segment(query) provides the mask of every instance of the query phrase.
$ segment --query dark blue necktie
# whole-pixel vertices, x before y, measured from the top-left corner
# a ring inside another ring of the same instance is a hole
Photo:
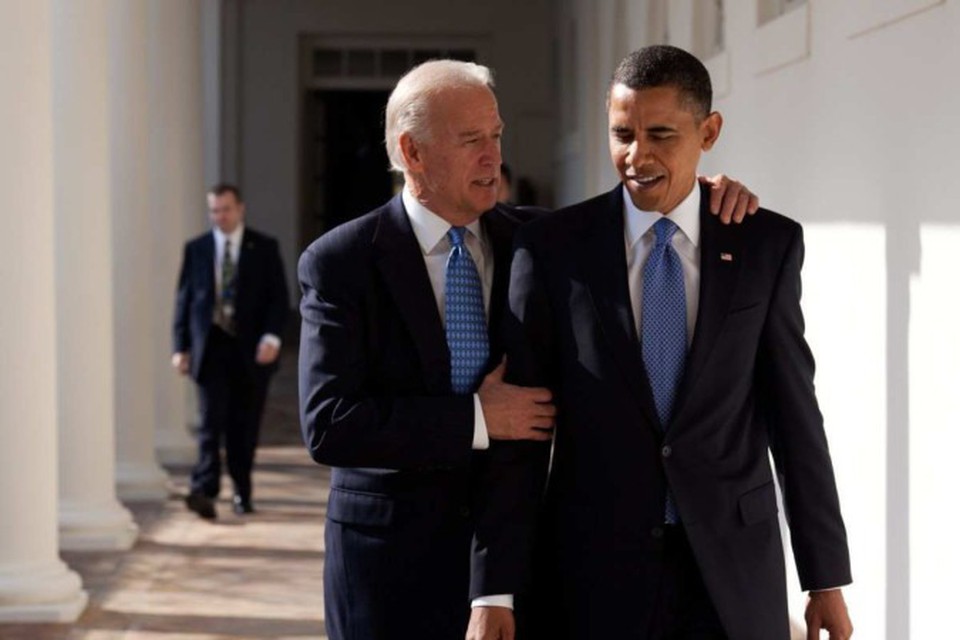
[[[462,227],[451,227],[448,236],[452,246],[446,266],[445,301],[446,336],[451,358],[451,387],[455,394],[469,394],[476,391],[489,357],[489,347],[481,281],[474,262],[465,244],[466,229]]]
[[[666,431],[671,420],[677,391],[684,371],[687,344],[686,327],[686,303],[682,265],[678,255],[672,246],[671,239],[678,227],[670,219],[663,217],[653,227],[656,237],[656,242],[644,266],[641,323],[642,354],[662,430]],[[668,490],[665,513],[665,522],[673,524],[679,520],[672,495]]]

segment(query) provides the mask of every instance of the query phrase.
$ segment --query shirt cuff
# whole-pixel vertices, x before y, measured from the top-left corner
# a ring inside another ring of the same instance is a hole
[[[513,602],[514,598],[512,594],[503,594],[501,595],[493,595],[480,597],[473,600],[471,604],[472,608],[481,607],[501,607],[513,610],[514,606]]]
[[[812,593],[825,592],[830,591],[839,590],[847,586],[852,583],[845,584],[833,587],[821,588],[816,589],[812,589],[808,592]]]
[[[278,349],[281,347],[281,340],[276,334],[267,333],[262,336],[260,340],[260,344],[268,344],[273,346]]]
[[[472,450],[485,450],[489,448],[490,443],[481,403],[478,394],[473,394],[474,404],[474,432],[472,446]]]

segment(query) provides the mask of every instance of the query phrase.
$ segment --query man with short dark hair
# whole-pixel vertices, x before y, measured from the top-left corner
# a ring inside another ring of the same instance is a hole
[[[270,377],[276,369],[283,329],[289,309],[289,298],[277,241],[244,225],[245,207],[238,187],[224,183],[213,186],[207,195],[212,230],[186,243],[179,280],[173,329],[174,353],[171,364],[179,373],[193,377],[199,389],[201,420],[198,436],[198,460],[192,472],[186,506],[204,519],[216,519],[215,501],[220,489],[221,462],[220,453],[221,441],[225,445],[227,468],[234,487],[233,508],[238,515],[253,513],[251,472]]]
[[[827,629],[832,640],[847,639],[853,631],[839,587],[851,583],[849,554],[831,461],[813,385],[814,361],[804,338],[799,286],[803,247],[800,225],[763,208],[738,227],[724,226],[708,213],[707,194],[695,178],[700,155],[716,143],[723,123],[720,114],[711,110],[710,75],[695,57],[675,47],[654,46],[630,54],[615,71],[608,93],[609,149],[621,182],[614,190],[530,223],[519,231],[512,272],[506,336],[510,382],[552,389],[558,410],[554,449],[545,492],[549,446],[504,447],[492,464],[489,492],[515,496],[516,503],[501,522],[478,531],[478,548],[492,567],[509,544],[538,552],[533,637],[590,640],[783,640],[789,639],[785,572],[770,451],[781,483],[801,586],[811,593],[806,615],[811,640]],[[507,609],[490,607],[474,611],[469,638],[511,638],[512,615]],[[536,513],[543,513],[535,543],[524,538]]]

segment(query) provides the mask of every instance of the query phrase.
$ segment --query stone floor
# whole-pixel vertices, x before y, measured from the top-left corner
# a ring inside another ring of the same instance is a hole
[[[322,602],[323,528],[329,473],[310,460],[300,442],[296,413],[295,358],[288,358],[272,388],[254,480],[256,513],[242,518],[234,515],[225,499],[218,504],[219,520],[205,523],[184,508],[182,499],[187,489],[187,468],[171,469],[171,496],[163,503],[128,504],[142,530],[136,546],[129,552],[62,553],[63,560],[81,575],[91,602],[82,617],[74,624],[0,624],[0,640],[148,640],[325,639]]]

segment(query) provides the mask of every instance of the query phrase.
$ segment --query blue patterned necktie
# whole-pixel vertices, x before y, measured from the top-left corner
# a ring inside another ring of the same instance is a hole
[[[451,386],[454,393],[461,395],[473,393],[477,388],[489,357],[489,347],[481,281],[474,262],[465,244],[466,228],[452,226],[447,235],[452,246],[446,266],[445,301],[446,336],[451,358]]]
[[[687,344],[686,327],[686,304],[682,264],[678,255],[672,246],[671,239],[678,227],[669,218],[663,217],[653,227],[656,237],[656,242],[643,268],[643,285],[641,327],[642,354],[662,430],[666,431],[671,420],[677,391],[684,371]],[[668,491],[665,513],[665,522],[672,524],[679,520],[672,494]]]

